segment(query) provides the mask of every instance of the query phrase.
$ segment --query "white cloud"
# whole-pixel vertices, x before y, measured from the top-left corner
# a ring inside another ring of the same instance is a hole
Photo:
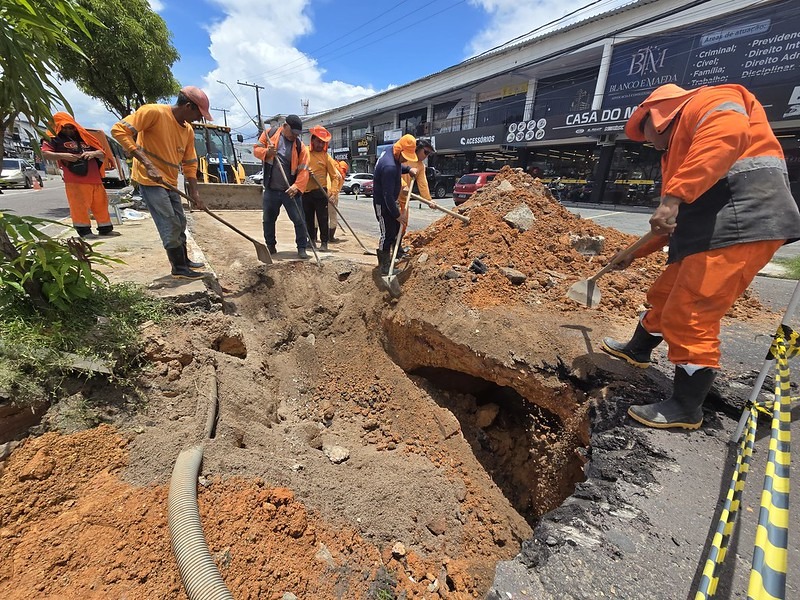
[[[62,106],[56,106],[53,112],[65,111],[70,112],[78,123],[87,128],[95,128],[107,131],[119,120],[117,116],[107,111],[102,101],[87,95],[80,91],[72,81],[59,81],[59,88],[71,105],[71,111]]]
[[[148,0],[150,7],[153,11],[158,13],[159,12],[163,10],[165,6],[165,3],[159,0]]]
[[[591,4],[587,9],[553,26],[557,28],[621,6],[635,2],[635,0],[601,0],[597,3],[586,0],[539,0],[535,2],[521,2],[517,0],[469,0],[472,4],[485,10],[489,16],[488,24],[484,29],[471,39],[467,46],[467,55],[472,56],[495,47],[557,19],[582,7]]]
[[[252,116],[256,115],[255,89],[237,85],[237,80],[265,86],[260,92],[262,117],[283,113],[303,114],[301,100],[309,100],[309,113],[316,113],[373,95],[376,90],[339,81],[324,81],[325,71],[315,60],[296,49],[295,44],[300,37],[312,33],[314,26],[308,15],[309,0],[285,0],[269,3],[269,13],[265,13],[263,0],[243,0],[235,3],[213,0],[227,14],[222,21],[209,25],[210,53],[219,66],[206,75],[204,88],[210,96],[212,106],[229,109],[228,125],[237,126],[247,122],[248,118],[225,86],[217,83],[217,79],[227,83]]]

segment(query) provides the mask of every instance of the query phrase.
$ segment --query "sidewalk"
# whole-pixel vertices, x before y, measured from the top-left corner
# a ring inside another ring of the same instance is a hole
[[[125,262],[103,267],[102,271],[114,282],[132,282],[146,286],[158,295],[167,297],[190,296],[205,292],[207,288],[203,280],[174,279],[170,274],[170,265],[152,218],[146,211],[140,211],[147,217],[142,220],[123,220],[123,224],[113,226],[122,235],[108,238],[100,238],[90,241],[95,251]],[[220,223],[215,229],[221,237],[212,241],[193,235],[198,225],[203,225],[202,229],[208,230],[208,225],[217,223],[211,216],[199,211],[187,212],[188,228],[188,248],[191,259],[206,263],[202,270],[216,279],[213,258],[209,261],[205,255],[204,248],[228,240],[243,241],[252,249],[252,244]],[[327,253],[317,251],[321,262],[344,259],[368,266],[377,265],[377,257],[366,255],[349,230],[340,225],[335,236],[342,241],[329,245],[333,252]],[[276,232],[278,252],[272,256],[274,262],[307,262],[297,257],[294,228],[286,213],[282,211],[276,224]],[[217,215],[263,244],[262,212],[238,210],[234,211],[214,211]],[[65,219],[62,227],[48,226],[47,233],[56,236],[67,236],[75,234],[69,219]],[[359,238],[368,249],[375,249],[377,242],[374,237],[356,232]],[[309,261],[314,262],[313,252],[308,247]]]

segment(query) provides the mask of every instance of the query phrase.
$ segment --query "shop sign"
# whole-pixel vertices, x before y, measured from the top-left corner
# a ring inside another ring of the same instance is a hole
[[[441,133],[436,134],[435,138],[435,145],[437,152],[448,151],[468,151],[483,147],[498,147],[505,142],[506,131],[504,125],[496,125],[455,132]]]
[[[403,133],[403,129],[393,129],[391,130],[387,130],[383,132],[383,141],[392,143],[398,140],[402,137]]]
[[[637,106],[633,105],[622,108],[614,108],[598,110],[576,111],[564,114],[553,114],[546,117],[510,124],[507,128],[504,144],[509,145],[525,146],[534,142],[568,138],[573,137],[597,137],[605,135],[622,133],[626,122]]]
[[[789,0],[684,27],[679,31],[656,35],[614,47],[602,108],[625,110],[638,104],[660,85],[673,83],[690,90],[705,85],[741,84],[754,93],[765,108],[771,122],[800,118],[800,14],[795,0]]]
[[[367,138],[362,138],[357,140],[356,144],[357,146],[357,150],[359,155],[367,155],[369,152],[370,140]]]
[[[350,152],[349,148],[345,147],[336,148],[332,149],[332,155],[335,160],[350,160]]]

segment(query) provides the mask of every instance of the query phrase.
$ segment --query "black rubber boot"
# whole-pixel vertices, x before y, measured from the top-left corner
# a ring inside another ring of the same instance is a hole
[[[390,266],[391,258],[389,251],[385,251],[377,248],[378,261],[381,275],[388,275]]]
[[[308,253],[307,253],[305,248],[298,248],[298,257],[302,259],[308,259],[309,257]]]
[[[268,252],[269,250],[270,254],[275,254],[277,253],[277,249],[276,245],[271,245],[267,244]]]
[[[601,349],[611,355],[624,360],[633,366],[640,368],[646,368],[650,366],[651,362],[651,353],[653,349],[661,343],[664,337],[652,335],[646,331],[639,321],[630,342],[624,343],[618,342],[610,338],[604,338],[601,344]]]
[[[320,249],[320,251],[324,252],[328,252],[329,250],[327,241],[323,241],[321,244]]]
[[[690,376],[682,366],[676,366],[675,371],[673,392],[668,400],[654,404],[628,407],[628,415],[635,420],[647,426],[655,428],[680,428],[692,430],[697,429],[701,426],[703,419],[702,406],[716,376],[716,370],[706,367],[699,369]]]
[[[90,236],[95,237],[91,228],[86,226],[75,226],[75,229],[78,235],[83,238],[83,237]]]
[[[167,248],[166,251],[173,269],[171,270],[172,277],[186,279],[200,279],[204,277],[204,273],[193,271],[187,266],[182,245],[175,248]]]
[[[190,260],[188,254],[188,248],[185,242],[182,247],[186,265],[190,269],[197,269],[201,268],[205,266],[203,262],[198,262]]]
[[[102,226],[98,226],[98,235],[103,236],[110,237],[114,237],[122,235],[120,232],[114,230],[113,225],[104,225]]]
[[[331,227],[333,228],[329,228],[329,242],[337,242],[340,240],[339,239],[335,237],[335,234],[337,227]]]

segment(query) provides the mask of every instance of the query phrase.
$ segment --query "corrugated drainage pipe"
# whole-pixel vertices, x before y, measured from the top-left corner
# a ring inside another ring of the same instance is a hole
[[[170,484],[168,500],[168,522],[173,550],[177,561],[182,581],[190,600],[233,600],[233,596],[227,588],[211,556],[204,537],[197,501],[197,479],[203,454],[202,444],[184,450],[179,454],[174,467]]]

